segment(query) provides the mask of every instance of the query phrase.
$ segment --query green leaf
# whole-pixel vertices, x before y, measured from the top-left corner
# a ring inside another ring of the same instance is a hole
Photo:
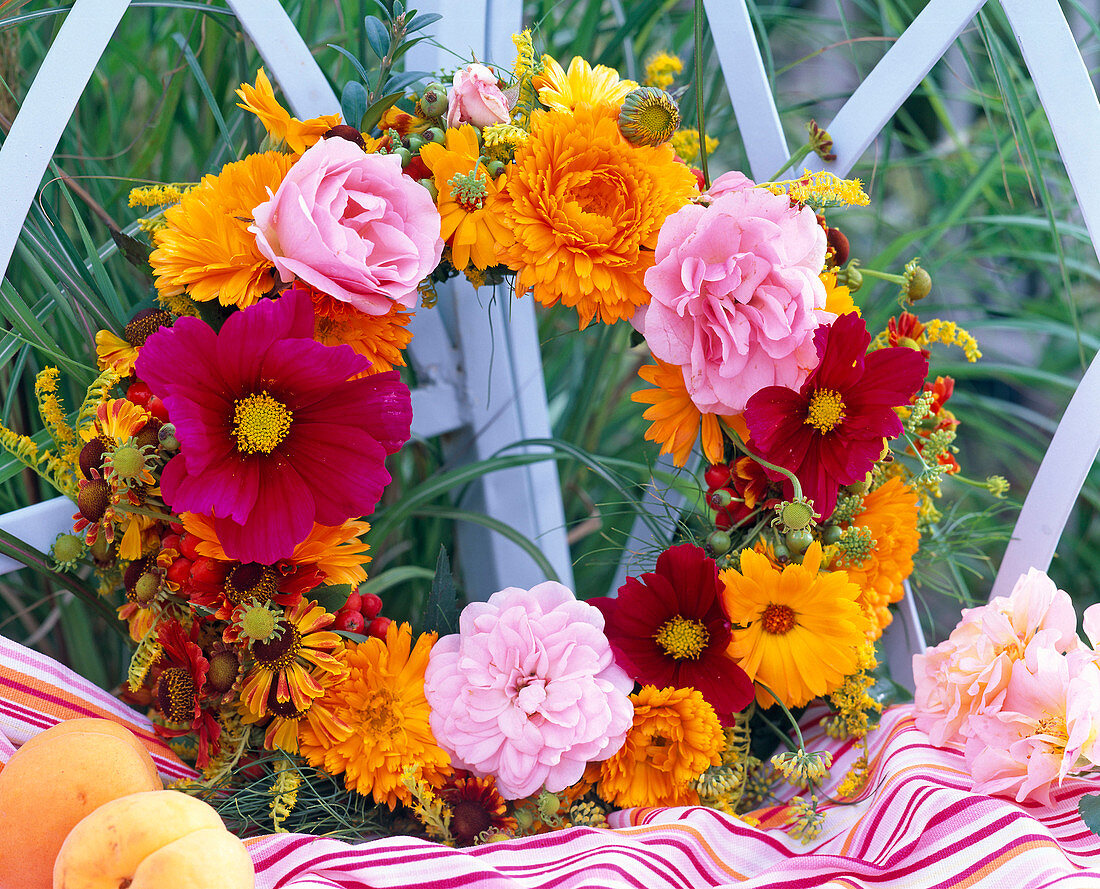
[[[371,14],[364,18],[365,35],[371,48],[380,60],[386,57],[390,49],[391,39],[389,30],[381,20]]]
[[[430,593],[426,602],[421,632],[437,632],[442,636],[458,632],[459,614],[457,602],[457,590],[451,570],[446,548],[441,545]]]
[[[350,81],[344,85],[341,95],[341,111],[345,120],[351,125],[358,127],[366,114],[368,103],[368,93],[364,85],[356,81]]]
[[[352,589],[351,584],[333,584],[331,585],[322,585],[315,588],[310,592],[310,597],[314,599],[330,613],[334,613],[344,605]]]
[[[149,257],[152,252],[150,246],[118,229],[111,227],[110,232],[112,240],[123,257],[132,265],[151,277],[149,267]]]
[[[1078,808],[1081,817],[1087,827],[1095,834],[1100,835],[1100,794],[1088,794],[1081,797]]]
[[[385,112],[404,96],[403,92],[396,92],[385,96],[369,107],[362,119],[360,127],[363,132],[368,132],[376,126]]]
[[[356,58],[354,54],[342,47],[332,44],[327,44],[328,48],[335,50],[349,60],[365,84],[370,82],[370,74],[361,62]]]
[[[178,32],[172,35],[174,40],[179,47],[202,93],[210,111],[216,123],[230,158],[236,160],[238,156],[237,151],[233,144],[228,127],[208,82],[197,59],[190,47],[185,36]]]
[[[410,20],[406,26],[406,33],[410,34],[422,29],[442,19],[442,15],[435,13],[423,13],[415,16]]]

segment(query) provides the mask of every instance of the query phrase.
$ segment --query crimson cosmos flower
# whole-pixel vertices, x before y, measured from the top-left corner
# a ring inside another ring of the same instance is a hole
[[[832,325],[819,327],[813,338],[820,362],[798,391],[776,386],[763,388],[748,400],[744,417],[751,435],[751,444],[762,458],[793,471],[823,519],[833,514],[840,486],[861,482],[882,453],[883,441],[900,436],[904,426],[893,408],[907,404],[923,384],[928,371],[928,360],[918,351],[900,346],[866,352],[871,339],[861,318],[853,313],[840,315]],[[768,472],[775,481],[781,474]]]
[[[187,511],[214,516],[214,528],[227,555],[239,561],[272,564],[289,555],[316,523],[330,527],[372,512],[390,478],[383,461],[409,438],[411,418],[410,394],[395,370],[357,379],[371,364],[346,345],[331,347],[313,341],[314,321],[310,297],[302,290],[293,291],[232,314],[217,333],[201,320],[186,317],[148,337],[136,362],[136,372],[164,402],[182,449],[164,468],[161,478],[162,495],[176,513]]]
[[[695,688],[714,709],[724,725],[731,724],[733,715],[743,709],[754,697],[753,683],[727,652],[731,637],[728,619],[720,603],[717,565],[700,547],[684,544],[668,549],[658,557],[654,572],[642,574],[640,578],[628,578],[615,598],[596,598],[587,600],[605,615],[605,632],[619,665],[637,682],[658,687]]]

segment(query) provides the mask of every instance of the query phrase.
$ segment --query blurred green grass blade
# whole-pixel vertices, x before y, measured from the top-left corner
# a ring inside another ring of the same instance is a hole
[[[206,102],[220,134],[225,149],[229,157],[233,160],[238,160],[238,154],[219,104],[215,99],[209,83],[198,61],[190,47],[185,36],[178,32],[171,36],[182,51],[186,62]]]
[[[522,549],[533,559],[549,580],[561,582],[550,562],[535,542],[501,520],[485,514],[457,508],[441,507],[434,507],[430,510],[414,510],[414,515],[474,523],[490,529],[514,543]]]
[[[396,586],[410,582],[425,581],[430,583],[434,576],[433,572],[425,567],[411,566],[397,566],[386,569],[377,575],[368,578],[359,588],[360,594],[372,593],[380,596],[386,591]]]
[[[92,625],[92,615],[83,600],[74,597],[60,603],[60,625],[65,644],[68,664],[79,674],[101,688],[108,691],[118,681],[108,676],[104,664],[103,653],[100,649]],[[117,617],[112,623],[118,624]]]

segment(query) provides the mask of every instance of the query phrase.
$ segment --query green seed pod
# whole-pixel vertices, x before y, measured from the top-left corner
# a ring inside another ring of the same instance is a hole
[[[800,555],[805,552],[812,543],[814,538],[812,532],[807,528],[789,531],[785,536],[786,543],[792,553]]]
[[[714,530],[706,539],[706,545],[708,550],[716,557],[723,555],[729,551],[732,545],[731,538],[727,532],[719,530]]]

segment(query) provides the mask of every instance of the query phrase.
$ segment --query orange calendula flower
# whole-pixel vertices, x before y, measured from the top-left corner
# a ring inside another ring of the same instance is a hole
[[[499,250],[511,243],[511,232],[500,215],[498,206],[506,181],[506,173],[494,180],[479,159],[482,150],[479,145],[477,131],[469,124],[459,128],[447,130],[445,145],[430,143],[421,146],[420,158],[432,173],[438,193],[437,205],[442,221],[441,235],[450,247],[452,263],[457,270],[462,271],[470,264],[480,270],[500,263]]]
[[[436,634],[422,634],[413,646],[410,625],[390,623],[385,640],[374,638],[347,647],[344,658],[350,675],[324,696],[336,719],[348,725],[347,730],[335,733],[335,740],[328,738],[307,725],[300,726],[299,749],[312,765],[332,775],[344,774],[346,787],[393,809],[398,801],[409,804],[412,796],[401,780],[406,768],[415,767],[426,784],[438,786],[451,770],[448,755],[437,745],[429,724],[430,709],[423,692],[424,675]]]
[[[218,174],[206,176],[177,203],[165,212],[166,226],[154,234],[155,248],[150,257],[158,291],[165,297],[185,291],[198,303],[217,299],[223,305],[244,308],[252,305],[277,285],[272,263],[257,249],[255,236],[248,231],[253,209],[271,198],[267,191],[275,192],[295,159],[278,151],[246,156],[243,160],[225,165]]]
[[[275,98],[272,85],[263,68],[259,68],[255,86],[244,84],[236,91],[241,100],[238,106],[256,115],[272,139],[285,143],[295,154],[300,154],[319,140],[324,133],[341,122],[340,114],[328,115],[303,121],[296,118],[283,108]]]
[[[502,205],[503,220],[516,239],[505,255],[507,264],[517,271],[516,296],[533,289],[535,299],[548,307],[559,302],[577,309],[582,330],[595,318],[607,323],[630,318],[638,307],[651,299],[642,279],[653,263],[653,252],[663,220],[697,194],[696,179],[686,166],[677,162],[670,146],[632,146],[621,136],[616,120],[588,107],[579,107],[575,113],[549,112],[536,117],[530,137],[517,148],[507,185],[508,201]]]
[[[838,688],[848,675],[858,671],[859,649],[871,624],[860,603],[861,590],[843,571],[821,572],[822,548],[816,540],[805,552],[802,564],[790,564],[778,570],[764,555],[744,549],[740,557],[741,570],[727,569],[719,575],[725,586],[723,600],[734,630],[729,652],[757,684],[756,701],[763,707],[771,706],[775,698],[758,683],[768,686],[788,707],[801,706]]]
[[[325,345],[349,345],[352,349],[372,362],[368,375],[406,366],[402,351],[413,338],[408,328],[414,314],[394,302],[385,314],[373,315],[360,311],[348,303],[335,299],[312,288],[304,287],[310,292],[315,314],[315,339]],[[299,281],[295,286],[302,287],[303,282]]]
[[[652,405],[642,415],[652,423],[645,433],[645,440],[660,443],[660,454],[672,454],[676,466],[685,466],[695,443],[701,432],[703,452],[710,463],[721,463],[724,459],[724,443],[719,420],[724,420],[728,423],[737,423],[741,418],[701,413],[687,393],[681,368],[655,358],[656,364],[639,368],[639,377],[658,388],[641,390],[632,394],[631,401]]]
[[[295,547],[287,562],[305,568],[315,568],[322,576],[325,583],[357,585],[367,579],[364,566],[372,560],[367,551],[370,546],[360,539],[371,529],[368,522],[349,519],[339,526],[323,526],[315,523],[309,535]],[[228,562],[233,561],[226,554],[217,536],[210,517],[195,513],[183,513],[180,519],[187,532],[201,538],[196,547],[199,555]]]
[[[533,79],[539,94],[540,101],[553,111],[571,112],[582,106],[601,106],[616,114],[628,94],[639,86],[635,81],[619,79],[618,71],[602,65],[591,66],[584,58],[574,56],[566,72],[551,56],[543,55],[543,71]]]
[[[851,525],[869,528],[874,542],[870,556],[860,563],[843,564],[850,580],[862,589],[861,602],[872,617],[871,636],[876,640],[893,618],[887,605],[901,600],[904,594],[903,582],[912,572],[914,555],[919,547],[920,535],[917,526],[919,512],[917,492],[895,476],[865,496],[862,511],[852,519]]]
[[[343,664],[333,656],[343,644],[339,635],[325,629],[334,623],[335,617],[313,601],[303,600],[274,620],[274,627],[267,638],[254,640],[250,650],[253,662],[241,685],[241,704],[258,718],[269,714],[271,700],[305,710],[309,701],[323,695],[325,691],[312,675],[313,668],[334,672],[343,671]]]
[[[598,795],[617,806],[698,805],[700,797],[690,784],[710,766],[719,764],[725,741],[723,731],[716,713],[697,690],[690,688],[666,688],[662,690],[648,684],[630,697],[634,707],[633,723],[622,748],[607,761],[589,764],[586,779],[598,781]]]

